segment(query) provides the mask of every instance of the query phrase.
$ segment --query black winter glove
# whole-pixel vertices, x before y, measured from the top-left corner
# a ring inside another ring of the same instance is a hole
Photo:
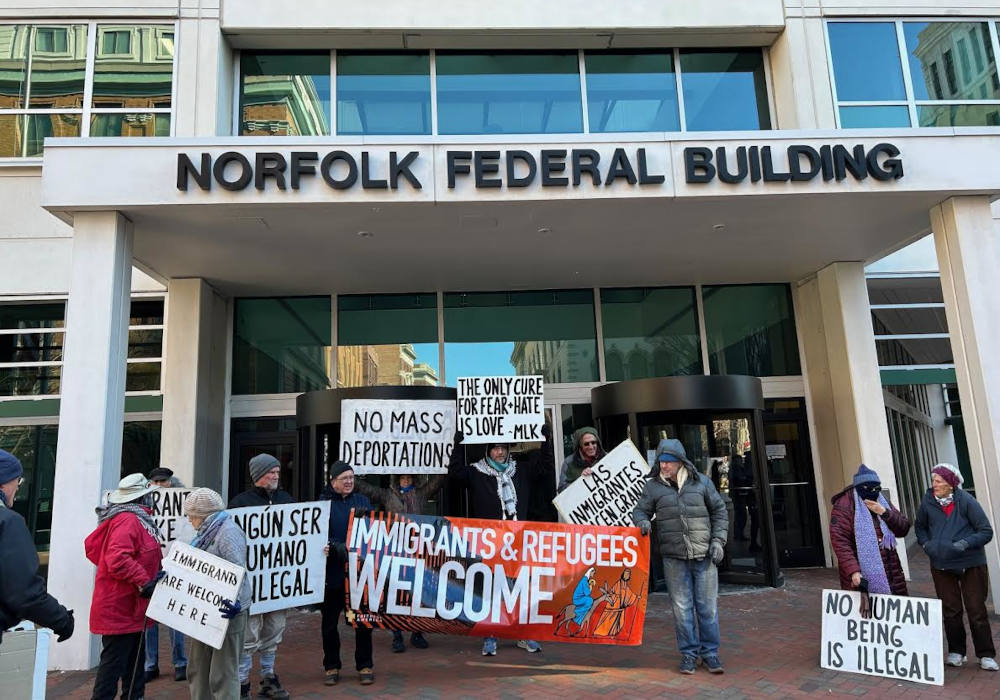
[[[464,439],[464,432],[456,430],[454,438],[454,444],[457,446],[461,444]]]
[[[331,546],[331,552],[334,556],[336,561],[341,564],[346,563],[348,558],[348,551],[345,543],[341,542],[333,542]]]
[[[63,624],[59,630],[53,630],[57,636],[57,642],[62,642],[68,640],[73,634],[75,627],[75,623],[73,610],[67,610],[67,621]]]
[[[549,440],[551,437],[552,431],[550,426],[546,422],[541,429],[541,433],[545,439],[545,440]]]
[[[160,580],[165,577],[166,573],[161,569],[156,574],[153,579],[152,579],[140,588],[139,595],[142,598],[149,599],[152,595],[156,586]]]
[[[639,526],[640,531],[643,536],[648,536],[651,530],[651,525],[649,521],[643,521]]]

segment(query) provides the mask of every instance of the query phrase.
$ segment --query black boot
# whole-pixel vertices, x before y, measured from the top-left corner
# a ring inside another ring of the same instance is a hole
[[[393,633],[393,639],[391,649],[393,653],[401,653],[405,652],[405,646],[402,635],[401,631],[395,630]]]
[[[424,637],[421,632],[418,631],[411,634],[410,643],[413,647],[420,649],[424,649],[428,648],[429,644]]]
[[[260,689],[258,693],[258,697],[269,698],[276,700],[287,700],[289,696],[288,692],[283,689],[276,675],[268,675],[261,680]]]

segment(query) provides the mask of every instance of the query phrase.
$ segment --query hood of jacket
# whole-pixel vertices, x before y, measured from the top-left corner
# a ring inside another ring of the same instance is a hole
[[[579,464],[587,464],[582,454],[582,440],[585,435],[593,435],[597,442],[597,450],[594,463],[600,461],[606,454],[601,441],[600,437],[595,428],[589,426],[585,426],[576,430],[572,435],[573,447],[574,451],[573,454]]]
[[[658,444],[654,459],[660,455],[665,453],[677,458],[677,461],[682,462],[693,470],[697,471],[693,462],[687,456],[685,448],[680,440],[673,438],[664,438]]]

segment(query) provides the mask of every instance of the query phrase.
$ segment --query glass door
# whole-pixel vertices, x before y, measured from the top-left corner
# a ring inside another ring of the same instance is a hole
[[[248,466],[250,459],[259,454],[265,453],[273,455],[281,464],[280,488],[288,491],[298,501],[314,500],[319,497],[319,493],[302,493],[298,482],[295,461],[295,446],[297,435],[295,428],[295,419],[263,418],[237,419],[232,420],[231,439],[230,476],[230,498],[252,486],[249,475]]]

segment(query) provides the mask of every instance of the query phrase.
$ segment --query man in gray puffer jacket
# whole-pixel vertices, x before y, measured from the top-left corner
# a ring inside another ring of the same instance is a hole
[[[663,439],[658,446],[654,469],[632,514],[633,520],[645,536],[651,531],[651,519],[655,514],[660,552],[673,609],[676,638],[681,655],[680,672],[693,674],[700,658],[711,673],[724,673],[718,654],[720,640],[717,603],[718,583],[717,565],[724,559],[728,528],[728,516],[725,503],[708,477],[699,473],[688,458],[681,442],[675,439]]]

